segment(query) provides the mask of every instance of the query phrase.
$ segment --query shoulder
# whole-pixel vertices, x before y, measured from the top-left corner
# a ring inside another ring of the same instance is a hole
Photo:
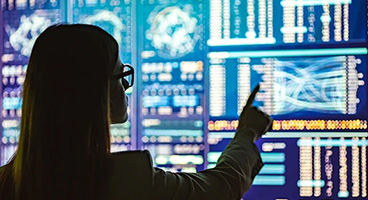
[[[13,163],[13,161],[9,162],[9,163],[5,165],[0,167],[0,179],[4,179],[2,178],[7,177],[9,176],[12,169]]]
[[[111,199],[149,199],[149,194],[152,194],[152,178],[153,168],[151,156],[148,151],[129,151],[125,152],[112,153],[110,159],[109,158],[110,164],[109,171],[110,175],[108,189],[109,187],[109,194],[111,195]],[[137,189],[143,189],[147,192],[143,193]]]
[[[133,151],[119,152],[111,154],[110,161],[110,167],[114,172],[112,173],[119,174],[120,174],[124,172],[138,172],[139,170],[139,173],[144,174],[151,173],[153,166],[151,157],[150,153],[146,150],[142,151]]]
[[[150,155],[149,151],[147,150],[138,150],[134,151],[127,151],[117,152],[111,153],[111,155],[114,159],[119,158],[134,156],[149,157]]]
[[[114,164],[122,164],[125,166],[135,165],[139,163],[141,164],[150,165],[152,166],[152,159],[150,154],[149,151],[145,150],[141,151],[134,151],[116,152],[111,154],[110,161]]]

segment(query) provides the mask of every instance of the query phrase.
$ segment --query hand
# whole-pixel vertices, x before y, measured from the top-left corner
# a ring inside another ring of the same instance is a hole
[[[256,95],[260,88],[260,87],[261,86],[257,85],[250,95],[246,104],[239,118],[239,125],[237,129],[239,130],[244,129],[252,129],[254,134],[249,136],[251,137],[253,141],[255,141],[261,137],[261,136],[267,132],[272,130],[272,121],[273,121],[271,117],[252,105],[254,101]],[[250,134],[253,132],[249,132]]]

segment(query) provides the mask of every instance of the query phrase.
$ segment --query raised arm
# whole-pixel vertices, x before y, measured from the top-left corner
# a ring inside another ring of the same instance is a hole
[[[196,199],[201,200],[206,199],[217,200],[239,200],[250,187],[255,177],[263,165],[259,152],[254,142],[270,129],[272,123],[272,119],[252,105],[260,86],[257,86],[250,96],[246,105],[243,110],[239,119],[239,124],[234,139],[228,145],[221,155],[215,168],[202,171],[198,173],[176,173],[166,172],[156,167],[153,171],[153,179],[154,199],[158,199],[162,200],[169,199]]]

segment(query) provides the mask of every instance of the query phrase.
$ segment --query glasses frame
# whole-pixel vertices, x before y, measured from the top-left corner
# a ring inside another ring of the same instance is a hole
[[[125,90],[126,90],[134,85],[134,69],[131,65],[125,64],[123,64],[119,67],[121,68],[123,72],[112,76],[113,79],[122,79],[122,84]],[[124,78],[131,75],[132,77],[130,85],[129,82]],[[129,70],[124,72],[124,68],[126,67],[130,69]]]

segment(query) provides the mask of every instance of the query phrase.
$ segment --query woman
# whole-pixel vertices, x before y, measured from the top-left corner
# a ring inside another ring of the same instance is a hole
[[[110,154],[109,123],[124,123],[127,119],[127,99],[125,95],[125,89],[130,86],[125,80],[121,62],[118,56],[118,44],[110,35],[98,27],[87,25],[57,25],[49,28],[40,35],[33,48],[24,85],[24,101],[22,111],[20,139],[17,153],[9,163],[0,169],[0,199],[160,199],[239,199],[250,186],[254,177],[260,169],[262,164],[258,151],[253,142],[266,132],[271,123],[270,118],[251,105],[259,86],[252,94],[240,117],[239,127],[235,137],[223,153],[216,167],[199,173],[169,173],[153,167],[151,157],[148,151],[139,151]]]

